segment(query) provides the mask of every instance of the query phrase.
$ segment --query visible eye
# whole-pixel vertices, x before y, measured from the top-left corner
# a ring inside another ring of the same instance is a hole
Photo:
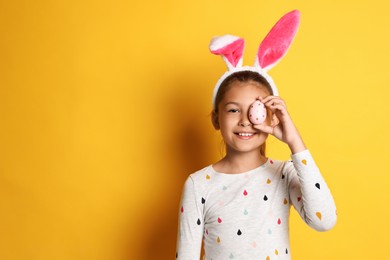
[[[239,109],[232,109],[234,108],[230,109],[227,111],[230,113],[238,113],[239,111]]]

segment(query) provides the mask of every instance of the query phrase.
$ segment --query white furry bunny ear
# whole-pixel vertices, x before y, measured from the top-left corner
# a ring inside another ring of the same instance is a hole
[[[237,67],[241,67],[243,62],[243,54],[245,43],[244,39],[231,35],[225,35],[223,36],[214,37],[211,41],[209,46],[210,52],[217,55],[221,55],[227,66],[228,70],[232,70]]]
[[[300,21],[300,13],[297,9],[284,15],[273,27],[261,43],[259,47],[254,66],[242,66],[243,61],[244,39],[231,35],[226,35],[213,38],[209,46],[210,51],[214,54],[221,55],[227,66],[228,70],[218,80],[214,88],[212,100],[215,108],[215,101],[220,87],[224,80],[233,74],[238,72],[247,71],[255,72],[261,75],[269,84],[272,90],[272,95],[277,96],[279,95],[278,90],[272,78],[267,72],[281,60],[287,52],[297,32]]]
[[[300,13],[297,9],[286,14],[277,22],[264,39],[261,43],[259,47],[257,57],[255,62],[255,66],[258,66],[264,70],[267,71],[277,64],[279,60],[281,60],[287,52],[298,30],[299,25],[300,21]]]

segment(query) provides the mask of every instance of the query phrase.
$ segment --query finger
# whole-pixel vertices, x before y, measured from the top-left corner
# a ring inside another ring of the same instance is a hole
[[[279,97],[273,96],[269,96],[265,98],[261,101],[266,104],[266,103],[277,104],[283,104],[285,107],[285,101]]]
[[[265,104],[266,107],[270,109],[272,110],[270,111],[275,111],[276,109],[280,109],[282,107],[285,109],[287,109],[284,103],[276,100],[277,101],[273,100],[272,100],[266,103]]]
[[[255,99],[258,100],[263,103],[265,103],[264,100],[266,98],[261,97],[263,96],[259,96]]]
[[[278,96],[268,95],[270,96],[267,96],[264,98],[263,99],[264,102],[268,102],[269,100],[276,99],[280,99],[280,97]]]
[[[260,130],[262,132],[269,134],[273,134],[274,130],[274,128],[270,126],[262,125],[253,125],[254,128]]]
[[[284,105],[280,104],[274,104],[276,105],[271,105],[270,108],[272,110],[278,110],[282,112],[287,111],[286,107]]]
[[[275,115],[281,119],[283,116],[283,118],[288,115],[287,109],[284,106],[280,105],[274,105],[276,106],[271,106],[270,109]]]

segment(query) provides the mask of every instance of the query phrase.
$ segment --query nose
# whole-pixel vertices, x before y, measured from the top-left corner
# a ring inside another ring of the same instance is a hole
[[[248,120],[247,122],[239,122],[239,126],[245,127],[246,126],[251,126],[251,124]]]
[[[238,125],[242,127],[251,126],[252,124],[249,120],[249,118],[245,115],[244,115],[240,118],[240,122],[239,120]]]

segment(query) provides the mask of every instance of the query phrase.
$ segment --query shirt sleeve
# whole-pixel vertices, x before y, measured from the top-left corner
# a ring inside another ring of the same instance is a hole
[[[319,231],[326,231],[331,229],[336,223],[337,218],[336,207],[331,193],[316,164],[309,151],[307,150],[292,155],[292,162],[288,162],[285,169],[288,172],[284,173],[289,177],[289,187],[290,201],[301,217],[309,226]]]
[[[190,175],[187,179],[184,185],[181,201],[179,213],[179,220],[178,229],[177,244],[176,259],[183,260],[193,260],[200,259],[203,234],[204,226],[203,209],[202,204],[202,198],[198,196],[195,188],[194,181]]]

